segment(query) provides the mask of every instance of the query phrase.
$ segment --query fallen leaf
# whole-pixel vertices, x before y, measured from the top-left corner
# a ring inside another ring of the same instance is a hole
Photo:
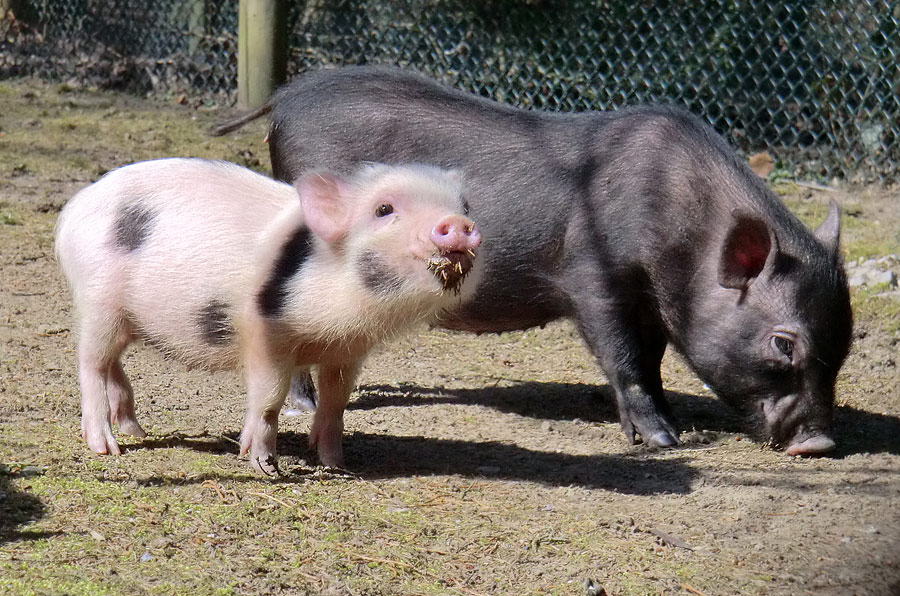
[[[748,162],[752,170],[760,177],[764,178],[774,169],[774,161],[770,155],[766,152],[760,152],[750,156]]]

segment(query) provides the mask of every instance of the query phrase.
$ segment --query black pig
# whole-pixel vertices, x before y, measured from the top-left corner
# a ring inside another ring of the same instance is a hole
[[[839,212],[836,204],[814,234],[804,227],[713,129],[688,112],[674,107],[642,106],[617,111],[556,114],[520,110],[452,89],[417,75],[389,68],[351,67],[305,74],[279,91],[264,108],[219,128],[221,134],[271,110],[269,141],[274,174],[290,182],[306,169],[324,166],[349,168],[362,161],[397,163],[414,161],[461,169],[468,183],[469,207],[487,241],[482,253],[486,268],[474,300],[442,324],[452,329],[491,333],[528,328],[563,317],[571,317],[615,390],[622,428],[629,439],[666,447],[678,444],[677,432],[664,399],[659,366],[667,344],[675,345],[703,381],[727,402],[753,415],[760,437],[795,454],[823,453],[835,447],[830,434],[836,376],[849,349],[852,323],[848,289],[839,254]]]

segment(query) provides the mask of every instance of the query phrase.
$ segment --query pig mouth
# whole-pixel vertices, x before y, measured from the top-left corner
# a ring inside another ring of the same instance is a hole
[[[434,275],[441,284],[444,291],[452,291],[458,294],[463,281],[472,268],[475,255],[474,250],[452,251],[442,252],[427,259],[427,267]]]

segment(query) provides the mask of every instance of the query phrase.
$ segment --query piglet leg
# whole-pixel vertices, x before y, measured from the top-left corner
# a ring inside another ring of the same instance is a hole
[[[124,372],[118,377],[110,379],[112,369],[122,372],[118,359],[127,341],[121,331],[121,325],[118,320],[104,312],[97,313],[86,310],[82,323],[78,348],[78,376],[81,393],[82,417],[81,427],[82,435],[92,450],[99,454],[119,455],[121,451],[113,434],[111,423],[112,418],[108,390],[118,397],[119,381],[124,379]]]
[[[240,455],[249,453],[251,466],[266,475],[276,475],[278,471],[277,463],[276,442],[279,412],[285,400],[290,382],[290,367],[279,360],[270,356],[270,351],[264,343],[251,343],[246,363],[246,380],[248,399],[248,406],[243,430],[242,430]]]
[[[106,395],[108,366],[87,354],[80,354],[78,375],[82,398],[81,402],[82,410],[82,417],[81,426],[82,436],[93,451],[99,454],[120,455],[120,449],[113,434],[110,422],[110,410]]]
[[[317,447],[320,461],[324,466],[343,468],[344,462],[342,446],[343,414],[356,381],[362,362],[358,361],[339,365],[319,365],[318,377],[319,399],[310,432],[309,441],[310,448]]]
[[[118,423],[118,429],[122,433],[137,437],[145,437],[146,433],[137,420],[135,413],[133,391],[129,381],[124,372],[121,364],[117,359],[109,368],[107,380],[107,393],[111,416],[114,422]]]

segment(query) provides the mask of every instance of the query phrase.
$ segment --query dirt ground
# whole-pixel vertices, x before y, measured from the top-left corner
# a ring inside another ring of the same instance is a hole
[[[308,415],[282,416],[278,444],[285,476],[272,480],[256,476],[236,452],[243,411],[242,385],[237,374],[190,371],[142,346],[130,351],[124,364],[136,391],[138,416],[151,435],[143,440],[125,438],[122,457],[95,456],[81,440],[70,300],[52,251],[53,227],[60,207],[71,194],[115,166],[152,157],[188,155],[227,159],[265,171],[268,166],[262,121],[231,137],[211,139],[204,132],[223,113],[186,97],[150,101],[31,81],[0,81],[0,594],[484,594],[733,595],[900,595],[900,296],[881,287],[852,291],[856,322],[853,350],[839,378],[835,457],[812,459],[792,458],[746,439],[741,421],[710,394],[676,355],[667,355],[662,374],[685,444],[669,451],[628,445],[620,431],[611,392],[571,325],[564,322],[525,332],[481,337],[426,329],[381,349],[369,359],[346,416],[347,474],[314,467],[307,462]],[[844,207],[844,250],[849,260],[900,253],[900,191],[881,188],[823,191],[781,183],[783,198],[808,224],[821,220],[832,197]]]

